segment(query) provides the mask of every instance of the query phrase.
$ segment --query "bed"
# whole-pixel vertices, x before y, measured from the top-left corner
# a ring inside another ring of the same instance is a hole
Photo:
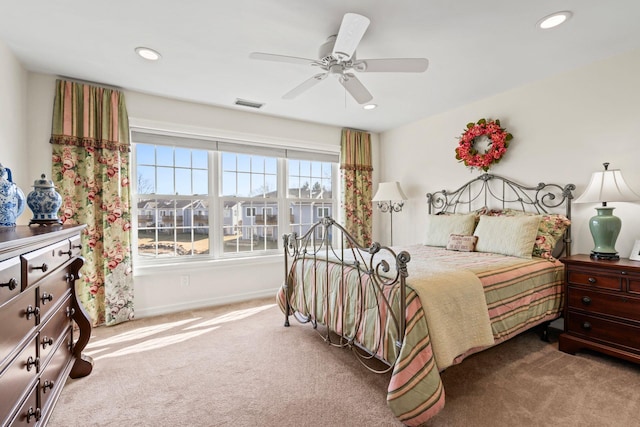
[[[285,280],[276,298],[285,316],[285,326],[289,326],[290,316],[317,329],[323,339],[332,345],[351,349],[364,366],[377,373],[391,373],[386,400],[394,415],[406,425],[422,425],[444,408],[446,394],[439,374],[448,367],[461,362],[467,357],[535,327],[540,327],[544,339],[547,325],[561,315],[563,304],[563,267],[557,257],[570,254],[571,232],[570,222],[573,185],[541,184],[527,186],[494,174],[484,173],[452,191],[443,190],[427,194],[427,214],[426,229],[419,243],[402,247],[387,247],[376,243],[362,248],[343,227],[331,218],[323,218],[301,235],[294,233],[283,235],[285,250]]]

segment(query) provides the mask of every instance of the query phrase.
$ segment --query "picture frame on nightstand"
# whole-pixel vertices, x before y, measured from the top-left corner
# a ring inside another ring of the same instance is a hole
[[[635,240],[635,242],[633,246],[633,248],[629,256],[629,259],[632,260],[636,261],[640,261],[640,240]]]

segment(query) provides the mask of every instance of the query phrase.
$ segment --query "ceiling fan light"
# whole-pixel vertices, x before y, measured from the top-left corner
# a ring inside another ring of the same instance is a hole
[[[550,15],[544,17],[537,22],[537,27],[541,29],[549,29],[557,27],[571,18],[572,14],[570,11],[560,11],[562,12],[557,12]]]

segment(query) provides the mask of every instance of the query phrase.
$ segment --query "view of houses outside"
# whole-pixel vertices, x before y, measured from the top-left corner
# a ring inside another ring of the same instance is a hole
[[[282,205],[278,190],[278,158],[236,153],[219,152],[221,168],[220,179],[221,194],[211,195],[209,189],[209,152],[204,150],[145,144],[136,144],[137,182],[137,231],[139,255],[153,257],[210,255],[211,238],[222,238],[223,253],[227,254],[277,249],[283,230],[294,231],[301,235],[320,219],[333,214],[332,163],[287,159],[288,167],[286,202]],[[215,196],[219,199],[222,212],[221,230],[217,232],[209,226],[215,213],[209,209]],[[290,209],[287,216],[280,215],[279,206],[286,206]],[[289,222],[281,227],[279,223],[284,218]]]

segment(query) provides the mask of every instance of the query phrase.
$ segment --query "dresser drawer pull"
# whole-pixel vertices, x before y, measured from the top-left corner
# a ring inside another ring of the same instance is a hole
[[[583,296],[582,299],[582,303],[585,305],[590,305],[592,301],[590,297],[586,296]]]
[[[591,277],[590,278],[589,276],[588,281],[590,284],[594,284],[598,281],[595,278]]]
[[[18,282],[16,278],[12,278],[6,283],[0,283],[0,287],[8,287],[9,290],[12,291],[17,288]]]
[[[73,282],[75,279],[75,277],[73,273],[69,273],[65,275],[65,278],[68,283]]]
[[[582,325],[582,328],[586,330],[587,331],[591,330],[592,326],[590,323],[585,321]]]
[[[48,389],[52,389],[53,388],[55,383],[54,381],[46,380],[43,385],[42,387],[43,393],[46,393]]]
[[[31,356],[29,356],[26,363],[26,367],[27,371],[31,371],[31,369],[35,366],[39,370],[40,360],[38,357],[34,358]]]
[[[45,263],[44,263],[40,266],[30,266],[30,271],[33,270],[41,270],[42,272],[46,272],[48,269],[48,265]]]
[[[41,343],[43,350],[46,349],[47,346],[49,346],[53,345],[53,339],[50,337],[44,336],[41,341]]]
[[[41,297],[41,300],[44,305],[45,304],[48,302],[49,302],[53,301],[54,295],[46,292],[45,291]]]
[[[33,306],[29,305],[25,310],[25,312],[27,320],[31,319],[32,316],[39,316],[40,312],[39,306],[34,308]]]
[[[83,244],[79,244],[75,245],[72,245],[72,249],[79,249],[81,250],[83,246],[81,245]]]
[[[72,255],[72,251],[71,249],[67,251],[65,251],[59,250],[59,256],[66,255],[70,256],[69,257]]]
[[[27,410],[26,419],[27,423],[30,423],[32,418],[35,418],[36,422],[40,417],[41,412],[40,408],[33,409],[33,407],[30,407],[28,411]]]
[[[67,307],[66,312],[67,317],[69,318],[73,317],[75,313],[75,309],[71,307]]]

